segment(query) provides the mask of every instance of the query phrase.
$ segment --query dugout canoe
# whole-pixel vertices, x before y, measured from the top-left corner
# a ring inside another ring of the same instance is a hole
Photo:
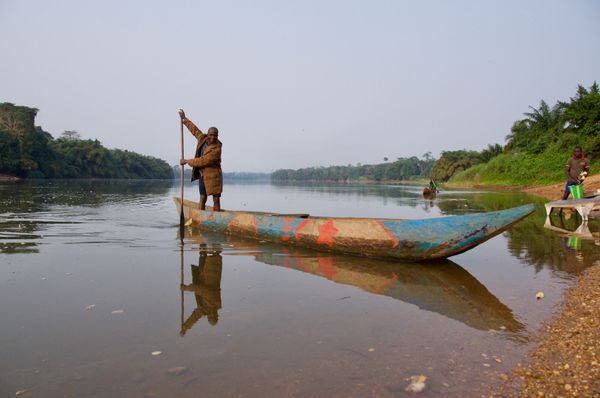
[[[320,250],[372,257],[391,258],[406,261],[415,261],[446,258],[466,251],[499,234],[527,216],[535,210],[535,206],[531,204],[500,211],[416,220],[355,218],[313,217],[306,214],[282,214],[242,211],[229,211],[215,212],[209,207],[205,210],[200,210],[198,202],[183,200],[183,210],[185,219],[202,229],[284,244]],[[181,207],[181,197],[173,197],[179,214]]]

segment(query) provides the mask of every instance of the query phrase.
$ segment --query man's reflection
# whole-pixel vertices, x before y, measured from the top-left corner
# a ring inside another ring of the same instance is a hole
[[[184,291],[193,292],[196,300],[196,307],[188,318],[182,322],[180,333],[183,336],[199,320],[205,315],[208,321],[211,325],[215,325],[218,321],[218,310],[222,307],[221,298],[221,290],[220,286],[222,271],[222,257],[220,248],[213,248],[213,252],[209,252],[204,249],[199,254],[198,265],[190,264],[192,279],[192,283],[187,285],[182,281],[181,286],[182,296]],[[182,311],[183,309],[183,300],[182,302]]]

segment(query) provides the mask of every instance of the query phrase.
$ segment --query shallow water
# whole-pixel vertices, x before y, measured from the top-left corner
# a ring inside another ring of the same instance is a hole
[[[597,221],[589,224],[597,240],[572,240],[543,228],[545,216],[542,209],[508,231],[470,251],[438,264],[406,264],[303,250],[186,229],[180,237],[177,214],[171,199],[180,189],[170,181],[33,181],[0,185],[0,396],[13,396],[17,390],[26,390],[26,396],[52,397],[57,396],[404,396],[410,375],[427,375],[426,388],[420,396],[480,396],[532,348],[531,338],[550,315],[573,276],[600,259]],[[259,184],[226,184],[223,204],[225,208],[335,216],[423,218],[501,209],[539,200],[519,194],[463,191],[444,192],[432,200],[424,200],[415,186],[294,186]],[[574,231],[578,223],[577,217],[551,219],[553,223]],[[187,185],[185,197],[197,199],[197,186]],[[535,300],[536,291],[544,291],[545,299]]]

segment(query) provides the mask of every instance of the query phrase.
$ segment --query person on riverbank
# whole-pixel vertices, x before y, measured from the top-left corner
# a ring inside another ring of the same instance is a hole
[[[180,164],[192,166],[192,181],[199,180],[200,201],[201,209],[205,210],[207,199],[210,194],[213,198],[213,211],[221,211],[220,200],[223,188],[223,181],[221,165],[221,160],[222,144],[218,138],[218,129],[215,127],[210,127],[205,135],[191,120],[188,120],[183,110],[179,110],[179,114],[182,122],[190,132],[193,135],[197,138],[197,142],[194,159],[181,159]]]
[[[567,178],[567,181],[563,195],[562,200],[569,199],[570,191],[569,187],[572,186],[582,184],[585,177],[589,171],[589,161],[584,156],[581,146],[574,147],[573,155],[567,161],[565,170]]]

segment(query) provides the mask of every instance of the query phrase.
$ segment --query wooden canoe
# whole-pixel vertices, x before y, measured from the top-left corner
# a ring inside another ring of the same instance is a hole
[[[437,190],[432,190],[426,187],[425,187],[422,192],[423,196],[427,197],[431,197],[436,195],[439,191]]]
[[[242,211],[229,211],[215,212],[207,206],[207,210],[200,210],[198,203],[184,200],[183,207],[185,219],[203,229],[245,237],[320,250],[372,257],[391,258],[407,261],[415,261],[446,258],[466,251],[499,234],[534,211],[536,206],[530,204],[501,211],[417,220],[317,217],[295,214],[278,214]],[[179,213],[182,198],[173,197]]]

